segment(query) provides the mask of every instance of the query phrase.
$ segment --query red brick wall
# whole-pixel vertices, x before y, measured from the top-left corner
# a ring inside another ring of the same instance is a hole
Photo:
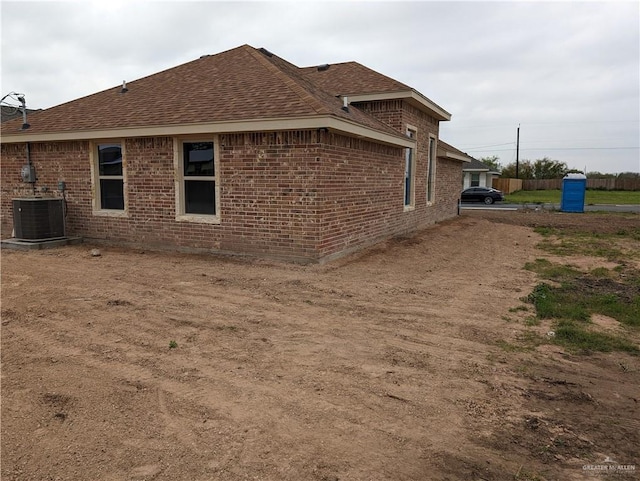
[[[389,147],[362,140],[329,133],[322,162],[322,173],[317,183],[320,200],[319,221],[321,240],[319,251],[323,257],[371,243],[375,240],[390,236],[403,220],[403,182],[404,176],[403,149],[398,147]]]
[[[403,208],[404,149],[319,131],[219,135],[220,191],[220,225],[176,221],[174,176],[173,139],[168,137],[126,139],[125,144],[129,217],[111,217],[92,214],[92,185],[90,176],[89,141],[31,143],[31,156],[37,172],[36,195],[58,196],[57,181],[66,181],[68,211],[67,234],[110,241],[141,243],[157,247],[190,248],[274,256],[295,260],[331,257],[454,215],[456,211],[461,171],[458,162],[439,162],[435,205],[426,207],[424,177],[420,169],[426,169],[426,157],[419,155],[416,183],[416,209],[406,213]],[[2,173],[0,185],[2,234],[6,238],[12,227],[11,198],[33,195],[31,186],[20,181],[20,168],[26,161],[25,144],[2,144]],[[419,127],[419,143],[424,138],[422,120],[417,118],[409,122]],[[389,117],[399,117],[395,110]],[[449,191],[456,191],[455,201]]]
[[[317,210],[318,196],[316,184],[322,156],[319,141],[322,133],[314,131],[220,135],[221,172],[221,217],[224,234],[221,245],[222,250],[268,254],[288,257],[317,258],[316,246],[318,242]]]
[[[167,137],[126,139],[125,144],[125,162],[127,174],[128,218],[92,214],[92,195],[89,153],[89,142],[31,143],[31,156],[38,178],[35,189],[36,196],[58,196],[57,183],[65,180],[67,189],[67,231],[69,235],[76,235],[91,239],[126,242],[139,242],[154,246],[184,247],[278,256],[292,258],[315,258],[318,232],[314,217],[316,200],[315,175],[320,163],[318,132],[284,132],[276,134],[241,134],[220,136],[221,223],[217,225],[175,221],[175,202],[173,138]],[[20,168],[26,161],[25,144],[2,144],[1,217],[4,238],[10,235],[12,227],[12,198],[33,196],[32,185],[21,183]]]
[[[85,200],[91,198],[91,184],[88,159],[88,142],[76,141],[78,142],[30,143],[30,156],[36,171],[37,181],[35,185],[22,183],[20,173],[21,167],[27,163],[26,144],[2,144],[1,157],[0,196],[0,222],[3,238],[10,236],[13,225],[12,214],[12,198],[40,196],[49,197],[58,197],[62,194],[57,191],[58,181],[65,181],[68,191],[66,195],[68,204],[67,229],[73,231],[85,226],[91,213],[91,203]]]

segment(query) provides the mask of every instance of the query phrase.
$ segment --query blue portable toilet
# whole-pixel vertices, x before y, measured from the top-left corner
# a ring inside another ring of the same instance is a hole
[[[570,173],[563,178],[562,188],[561,211],[565,212],[583,213],[584,211],[586,188],[586,177],[584,174]]]

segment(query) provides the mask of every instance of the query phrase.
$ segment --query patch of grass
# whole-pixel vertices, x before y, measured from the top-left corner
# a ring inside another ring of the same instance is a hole
[[[599,267],[591,270],[591,274],[593,277],[600,278],[611,278],[611,271],[608,269],[603,267]]]
[[[610,261],[620,261],[631,255],[630,253],[624,253],[618,248],[605,236],[600,234],[577,233],[566,234],[558,240],[551,239],[549,236],[536,246],[547,253],[562,256],[567,256],[580,255],[605,258]]]
[[[534,316],[529,316],[524,320],[524,324],[527,326],[535,326],[540,325],[540,320],[538,317]]]
[[[546,283],[539,283],[526,299],[535,306],[538,317],[542,319],[559,318],[563,318],[585,322],[589,321],[590,315],[581,301],[581,294],[572,289],[562,288],[555,288]]]
[[[530,309],[525,305],[520,305],[509,309],[509,312],[515,313],[516,312],[523,311],[527,311]]]
[[[174,349],[178,347],[178,345],[176,341],[175,340],[171,340],[169,343],[169,347],[170,349]]]
[[[535,318],[525,318],[525,325],[534,326],[542,319],[553,319],[555,331],[552,342],[581,352],[598,351],[622,351],[640,354],[640,347],[630,339],[614,333],[602,332],[591,321],[591,314],[601,314],[615,319],[629,329],[640,328],[640,270],[634,269],[628,259],[640,257],[640,251],[627,246],[628,241],[640,240],[640,226],[634,226],[611,232],[590,232],[588,226],[576,229],[575,226],[538,227],[534,230],[544,238],[538,246],[541,250],[557,255],[575,255],[600,257],[619,263],[613,270],[602,267],[593,269],[589,272],[583,272],[571,265],[563,265],[541,258],[526,264],[524,268],[536,273],[546,282],[539,283],[523,301],[533,304],[536,312]]]
[[[604,352],[619,351],[628,352],[634,354],[640,354],[640,348],[630,341],[620,336],[598,332],[589,331],[585,326],[575,322],[567,320],[560,320],[555,329],[555,336],[553,342],[567,348],[574,349],[585,352],[596,351]]]
[[[625,264],[611,270],[604,268],[597,268],[589,272],[582,272],[571,266],[552,263],[545,259],[538,259],[527,264],[526,268],[537,273],[545,280],[552,280],[558,283],[552,285],[546,282],[540,282],[524,300],[535,306],[536,314],[535,318],[526,318],[525,325],[532,326],[542,319],[555,319],[555,335],[552,342],[571,349],[584,352],[597,351],[605,352],[624,351],[640,355],[640,347],[630,340],[619,335],[609,333],[597,332],[591,322],[591,315],[597,313],[613,318],[629,327],[640,327],[640,271]]]
[[[504,340],[497,340],[496,345],[506,352],[521,352],[527,350],[523,346],[519,346],[508,342]]]
[[[591,313],[597,313],[611,317],[626,325],[633,326],[640,326],[640,293],[635,293],[633,287],[605,279],[598,281],[593,281],[588,277],[565,283],[558,287],[543,283],[538,284],[526,299],[536,307],[537,316],[541,319],[564,319],[583,322],[589,322]]]
[[[581,272],[573,267],[568,265],[561,265],[550,262],[546,259],[539,258],[532,262],[525,263],[525,269],[535,272],[545,279],[559,281],[573,279],[581,275]]]
[[[535,232],[546,237],[553,235],[557,235],[558,234],[558,230],[551,227],[545,226],[538,226],[534,228],[534,232]]]
[[[585,197],[585,204],[591,205],[596,204],[622,204],[626,205],[635,204],[640,204],[640,192],[636,191],[611,191],[593,190],[587,189]],[[523,203],[540,204],[545,203],[560,204],[562,196],[561,190],[537,190],[535,191],[518,191],[505,196],[505,202],[510,203]]]
[[[526,191],[522,190],[513,193],[505,195],[505,203],[518,203],[520,204],[527,203],[535,204],[550,203],[560,204],[561,200],[561,190],[548,190]]]

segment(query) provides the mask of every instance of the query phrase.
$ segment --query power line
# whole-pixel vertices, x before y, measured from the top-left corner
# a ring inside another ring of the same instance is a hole
[[[522,151],[533,151],[548,150],[552,151],[561,150],[635,150],[640,149],[640,147],[570,147],[566,148],[544,147],[537,148],[531,148],[519,149]],[[506,151],[512,151],[515,149],[490,149],[486,150],[470,149],[464,149],[470,151],[483,152]]]
[[[479,147],[465,148],[467,150],[474,150],[487,147],[494,147],[508,145],[515,145],[515,143],[513,142],[510,142],[506,143],[496,144],[477,146]]]

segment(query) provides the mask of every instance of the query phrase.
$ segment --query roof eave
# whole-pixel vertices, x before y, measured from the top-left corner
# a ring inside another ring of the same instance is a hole
[[[55,141],[86,140],[162,136],[176,136],[196,134],[214,134],[271,131],[288,130],[303,130],[324,128],[356,137],[369,139],[380,143],[402,147],[415,147],[415,141],[399,135],[397,136],[330,115],[318,116],[260,119],[253,119],[234,121],[227,121],[193,124],[184,124],[157,126],[129,127],[109,129],[100,129],[77,131],[33,133],[25,131],[2,135],[2,143],[40,142]]]
[[[458,160],[461,162],[471,162],[471,158],[464,155],[457,154],[454,152],[445,151],[441,151],[436,155],[440,158],[456,160]],[[468,171],[468,168],[463,170]]]
[[[406,100],[413,105],[442,121],[451,121],[451,114],[415,90],[405,90],[407,91],[384,92],[378,93],[356,94],[342,94],[341,97],[348,97],[350,102],[361,102],[381,100],[392,100],[399,99]]]

